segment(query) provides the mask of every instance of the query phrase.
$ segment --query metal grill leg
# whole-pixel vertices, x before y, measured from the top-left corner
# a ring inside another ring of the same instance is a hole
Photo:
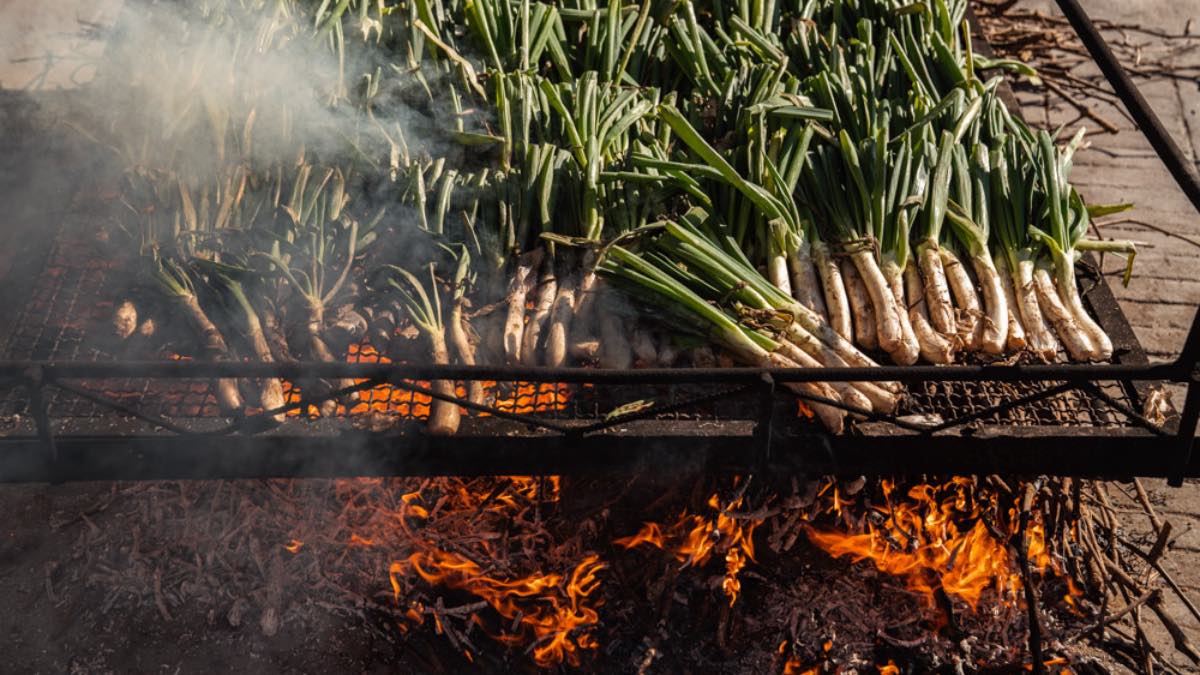
[[[1192,461],[1198,420],[1200,420],[1200,375],[1194,372],[1189,382],[1187,394],[1178,432],[1179,446],[1179,458],[1174,474],[1168,478],[1168,485],[1174,487],[1180,487]]]
[[[759,460],[760,468],[764,470],[770,461],[772,441],[774,433],[775,403],[775,381],[770,375],[764,375],[759,391],[759,419],[754,432],[760,441],[760,453]]]
[[[1137,88],[1081,5],[1079,0],[1057,0],[1058,5],[1141,130],[1192,204],[1200,211],[1200,176],[1191,161],[1185,156]],[[1169,485],[1177,487],[1182,485],[1182,478],[1191,462],[1200,407],[1200,385],[1197,381],[1197,364],[1200,359],[1200,309],[1198,309],[1180,356],[1174,365],[1186,369],[1188,390],[1179,430],[1179,456],[1174,473],[1168,480]]]
[[[51,463],[56,463],[58,459],[58,452],[49,418],[48,402],[45,396],[45,381],[43,369],[35,366],[26,371],[27,385],[30,390],[30,399],[31,409],[40,439],[43,441]]]
[[[1187,394],[1178,432],[1179,450],[1179,458],[1173,475],[1168,478],[1168,486],[1180,487],[1191,463],[1194,449],[1197,423],[1200,418],[1200,309],[1198,309],[1179,357],[1174,364],[1188,373],[1188,383]]]

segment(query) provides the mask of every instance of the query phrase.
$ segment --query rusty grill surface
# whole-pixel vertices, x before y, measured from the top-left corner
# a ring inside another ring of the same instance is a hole
[[[97,348],[88,327],[103,326],[114,310],[113,299],[121,297],[123,278],[94,242],[80,237],[76,228],[66,225],[50,245],[46,261],[4,345],[4,361],[119,361],[122,357]],[[502,411],[560,420],[599,420],[623,407],[651,401],[664,409],[655,419],[710,421],[755,419],[756,400],[738,396],[689,406],[688,401],[712,398],[713,386],[690,384],[652,385],[603,385],[551,383],[487,382],[487,405]],[[1056,382],[926,382],[911,384],[899,412],[900,416],[936,416],[946,421],[968,415],[979,416],[971,424],[1034,427],[1130,427],[1128,417],[1099,398],[1074,390],[1003,410],[988,412],[993,407],[1052,388]],[[179,420],[214,418],[219,413],[207,380],[125,378],[78,381],[76,386],[150,416]],[[374,414],[403,419],[420,419],[429,415],[428,397],[391,385],[379,385],[360,394],[358,402],[339,406],[337,416],[344,418]],[[49,414],[54,419],[96,421],[115,414],[109,407],[57,388],[47,394]],[[8,417],[29,415],[29,394],[19,385],[0,394],[0,415]],[[1107,382],[1101,388],[1114,401],[1136,411],[1136,391],[1126,384]],[[351,346],[348,362],[386,361],[369,344]],[[285,383],[290,402],[299,401],[299,392]],[[179,358],[168,351],[156,355],[161,359]],[[1135,345],[1117,345],[1118,349],[1140,349]],[[307,414],[294,410],[293,418]]]

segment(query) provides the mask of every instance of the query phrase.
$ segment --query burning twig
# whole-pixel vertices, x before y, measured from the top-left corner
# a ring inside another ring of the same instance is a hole
[[[1025,491],[1020,504],[1019,529],[1015,536],[1018,561],[1020,566],[1029,623],[1029,647],[1033,665],[1033,672],[1039,675],[1045,672],[1042,649],[1042,636],[1043,632],[1037,591],[1033,581],[1029,557],[1030,544],[1029,531],[1030,513],[1038,486],[1032,483],[1025,486]]]

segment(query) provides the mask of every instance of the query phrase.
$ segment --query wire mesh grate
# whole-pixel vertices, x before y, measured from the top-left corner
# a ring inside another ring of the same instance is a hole
[[[13,361],[116,361],[120,356],[98,348],[88,331],[104,325],[114,310],[113,298],[121,298],[124,275],[115,273],[116,264],[104,259],[93,242],[81,241],[65,228],[50,247],[45,264],[6,341],[3,357]],[[594,420],[651,406],[670,409],[656,417],[676,421],[714,421],[758,419],[761,402],[752,394],[690,405],[686,402],[710,398],[720,387],[690,384],[618,385],[506,382],[484,382],[485,404],[501,411],[559,420]],[[219,414],[208,380],[126,378],[80,381],[75,385],[148,415],[170,419],[209,418]],[[997,405],[1053,387],[1054,382],[926,382],[912,385],[902,401],[900,415],[936,416],[944,420],[981,413]],[[1002,411],[982,415],[973,425],[1060,426],[1130,426],[1125,415],[1101,400],[1074,390]],[[360,392],[356,400],[340,401],[335,414],[340,417],[375,415],[419,419],[429,416],[429,396],[396,385],[382,384]],[[54,388],[47,401],[52,418],[97,419],[114,415],[107,407]],[[28,393],[20,386],[0,393],[0,416],[28,414]],[[350,346],[350,362],[386,362],[388,358],[366,344]],[[1125,406],[1136,409],[1124,385],[1112,382],[1100,385],[1107,394]],[[302,390],[285,382],[289,402],[298,401]],[[317,416],[316,408],[292,411],[294,417]],[[161,358],[181,358],[167,350],[156,355]],[[458,383],[457,395],[467,397],[464,383]],[[426,389],[430,382],[411,382]]]

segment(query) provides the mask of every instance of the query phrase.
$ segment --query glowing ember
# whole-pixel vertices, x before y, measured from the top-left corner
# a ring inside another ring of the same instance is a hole
[[[292,539],[288,544],[284,545],[285,550],[286,550],[290,553],[295,554],[299,552],[304,545],[303,541],[296,539]]]
[[[570,396],[570,386],[562,383],[534,383],[522,382],[503,387],[494,381],[484,381],[485,402],[501,410],[518,414],[540,413],[566,409]],[[387,383],[357,393],[357,400],[349,407],[339,403],[336,416],[361,415],[372,413],[391,415],[408,419],[425,419],[429,416],[432,397]],[[368,343],[349,345],[347,363],[392,363],[391,359],[381,354]],[[286,380],[283,385],[286,401],[290,405],[298,403],[301,398],[301,390]],[[309,410],[294,409],[287,413],[293,417],[304,415],[317,417],[318,413],[314,406],[309,406]],[[455,395],[467,399],[467,389],[461,384],[456,384]],[[426,389],[431,387],[430,381],[409,381],[413,385]],[[485,412],[470,412],[462,408],[461,413],[482,417],[490,416]],[[362,384],[367,380],[357,379],[354,384]]]
[[[742,506],[743,497],[738,496],[722,507],[718,494],[712,494],[707,505],[716,511],[716,518],[685,513],[665,532],[657,523],[647,522],[639,532],[633,536],[617,539],[616,543],[628,549],[647,544],[671,553],[685,566],[702,567],[716,554],[723,555],[726,570],[722,588],[731,606],[736,602],[741,587],[738,575],[748,561],[754,561],[753,533],[763,519],[736,516],[735,511]]]
[[[816,675],[820,672],[818,668],[814,667],[802,670],[800,669],[803,667],[801,663],[793,658],[789,658],[789,660],[784,664],[783,675]]]

